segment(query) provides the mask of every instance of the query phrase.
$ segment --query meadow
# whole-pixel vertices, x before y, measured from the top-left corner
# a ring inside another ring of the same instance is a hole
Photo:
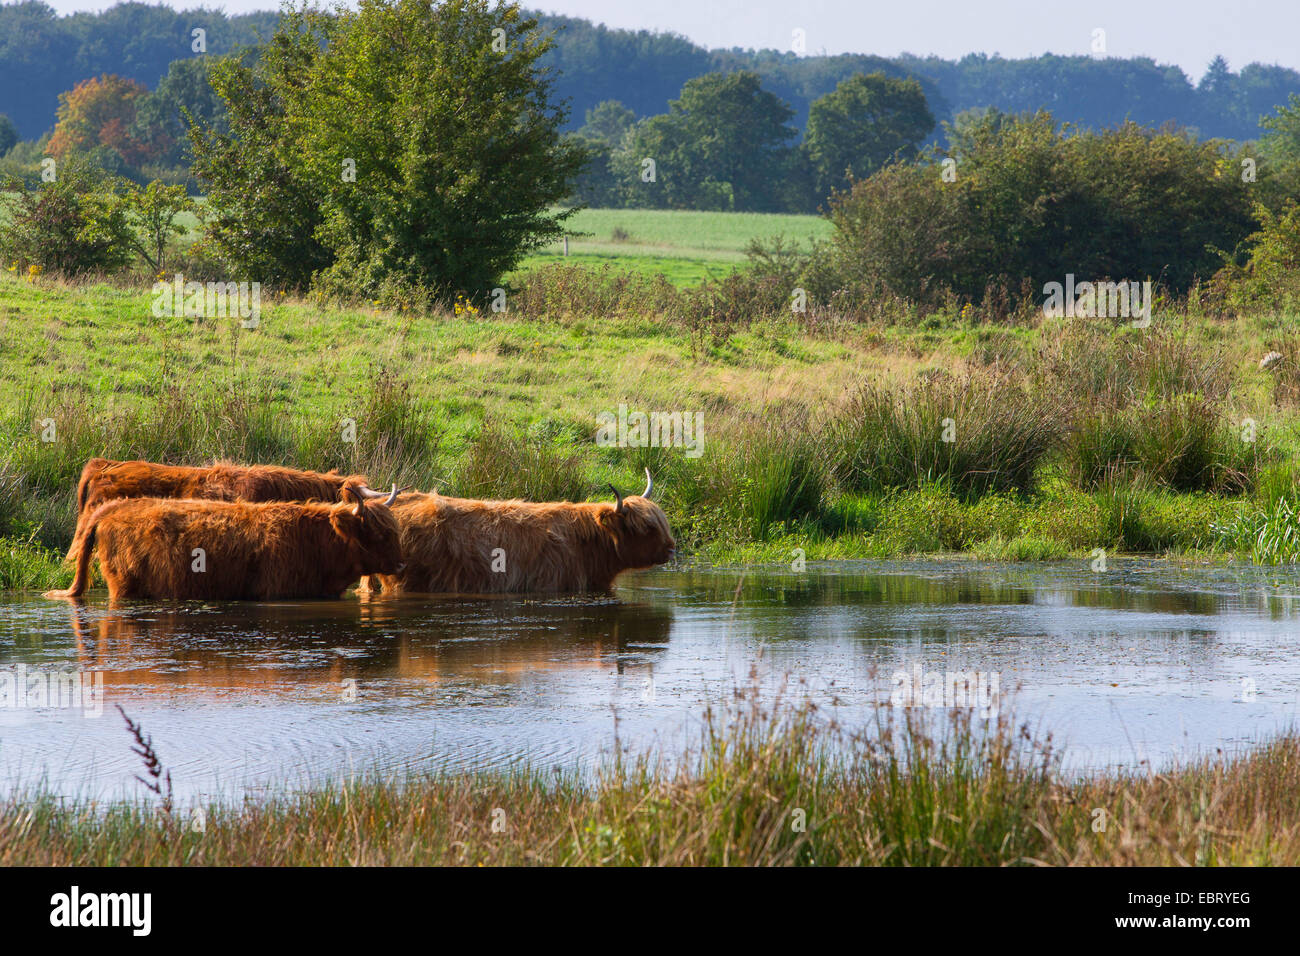
[[[1272,320],[1197,321],[1160,315],[1148,334],[1055,324],[1005,330],[953,317],[916,325],[828,321],[820,327],[775,313],[722,331],[665,315],[600,305],[573,288],[574,308],[536,310],[541,296],[523,288],[519,312],[404,313],[371,306],[325,307],[268,291],[258,329],[245,329],[237,319],[155,318],[148,288],[8,276],[0,281],[0,422],[0,585],[11,589],[62,586],[69,573],[56,559],[70,539],[76,476],[91,455],[178,461],[221,458],[365,472],[379,485],[393,481],[470,496],[582,500],[607,498],[609,483],[635,491],[649,466],[685,556],[706,562],[787,561],[798,552],[811,559],[964,552],[999,560],[1082,558],[1095,550],[1294,561],[1295,418],[1283,378],[1258,369],[1255,357],[1281,334]],[[704,445],[698,458],[679,448],[598,447],[593,441],[598,415],[617,409],[700,412]],[[1117,381],[1127,374],[1141,397],[1107,399],[1093,379]],[[616,273],[563,266],[553,284],[576,270],[586,282],[608,283]],[[961,441],[941,442],[945,419],[961,429]]]
[[[516,275],[550,264],[567,263],[596,267],[606,264],[648,275],[662,274],[676,285],[684,286],[723,276],[733,267],[745,262],[745,249],[754,238],[765,241],[779,235],[805,250],[811,241],[827,239],[832,231],[829,221],[819,216],[758,213],[735,213],[682,210],[581,209],[566,223],[571,234],[568,258],[564,256],[562,243],[555,243],[526,257]]]
[[[1300,344],[1286,315],[1210,316],[1190,302],[1162,302],[1147,330],[1108,320],[993,319],[967,306],[928,311],[884,301],[867,314],[822,305],[794,314],[779,295],[752,295],[742,256],[750,230],[775,227],[806,242],[789,218],[590,210],[577,221],[596,236],[561,262],[538,257],[509,279],[506,312],[464,300],[444,306],[322,303],[266,287],[256,328],[232,318],[155,315],[149,281],[0,273],[0,589],[65,587],[76,477],[90,455],[191,462],[222,458],[366,472],[377,486],[393,481],[465,496],[605,500],[609,483],[634,492],[649,466],[687,565],[961,553],[991,561],[1095,560],[1097,552],[1159,554],[1186,561],[1294,562],[1300,553],[1296,513]],[[202,816],[150,796],[108,804],[57,797],[36,787],[9,794],[0,810],[0,864],[618,864],[1133,865],[1295,864],[1300,858],[1294,800],[1298,739],[1288,732],[1248,750],[1175,767],[1077,777],[1062,772],[1049,745],[1003,719],[989,733],[958,711],[946,727],[907,717],[850,733],[817,713],[749,700],[737,711],[711,711],[698,746],[687,754],[620,756],[594,775],[528,768],[350,778],[242,803],[205,805]],[[702,455],[677,447],[602,447],[593,441],[598,415],[620,408],[701,413]],[[1265,371],[1258,357],[1275,348],[1286,358]],[[676,216],[690,221],[677,245],[668,231]],[[1093,828],[1096,807],[1112,813],[1107,831]],[[491,830],[495,809],[506,809],[506,829]]]
[[[72,492],[86,457],[142,458],[186,462],[225,458],[364,472],[378,485],[400,482],[466,496],[596,500],[639,488],[649,466],[686,558],[706,563],[970,553],[993,561],[1084,558],[1097,550],[1290,563],[1300,554],[1300,530],[1292,506],[1299,479],[1300,340],[1286,315],[1220,317],[1199,310],[1194,301],[1162,301],[1148,329],[1124,321],[1045,318],[1031,313],[995,321],[968,305],[925,311],[905,303],[880,301],[867,313],[815,303],[806,313],[790,312],[781,277],[724,258],[725,274],[700,284],[680,284],[665,274],[665,263],[742,255],[748,240],[775,230],[806,244],[827,228],[809,217],[584,209],[574,227],[593,233],[594,249],[641,241],[621,259],[576,250],[566,261],[539,263],[508,280],[504,312],[462,299],[454,303],[324,303],[264,288],[257,328],[233,318],[155,315],[149,278],[82,279],[0,272],[0,588],[62,587],[71,572],[57,561],[72,532]],[[598,416],[621,408],[701,415],[703,446],[693,455],[682,447],[600,447],[594,441]],[[1287,356],[1276,368],[1259,368],[1259,357],[1274,348]]]

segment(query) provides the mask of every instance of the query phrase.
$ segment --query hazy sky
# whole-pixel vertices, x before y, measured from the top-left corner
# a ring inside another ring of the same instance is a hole
[[[1081,3],[1058,0],[837,0],[537,0],[523,5],[602,22],[613,27],[674,31],[708,47],[764,47],[790,49],[794,29],[805,31],[807,53],[861,52],[888,56],[906,52],[955,58],[973,51],[1015,57],[1051,52],[1061,54],[1090,53],[1095,29],[1105,30],[1106,53],[1116,56],[1148,55],[1163,63],[1177,63],[1195,80],[1215,54],[1225,55],[1234,71],[1252,60],[1300,68],[1300,0],[1093,0]],[[231,13],[277,8],[275,0],[230,0],[209,4]],[[112,0],[47,0],[59,13],[112,7]],[[199,5],[174,1],[170,6],[188,8]]]

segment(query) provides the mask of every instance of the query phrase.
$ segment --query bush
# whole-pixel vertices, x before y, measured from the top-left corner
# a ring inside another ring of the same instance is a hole
[[[1060,129],[1049,113],[1016,118],[991,111],[985,117],[949,131],[950,149],[917,166],[890,166],[833,197],[831,207],[838,256],[847,286],[880,283],[889,293],[923,301],[937,301],[946,291],[976,302],[993,290],[1010,300],[1000,311],[1020,301],[1041,301],[1041,290],[1047,281],[1064,282],[1068,272],[1087,280],[1162,280],[1179,294],[1215,272],[1221,261],[1214,249],[1233,249],[1251,231],[1250,192],[1235,176],[1222,173],[1236,158],[1222,141],[1197,142],[1191,135],[1146,129],[1133,123],[1100,132]],[[956,176],[945,181],[941,160],[952,160]]]
[[[99,168],[79,156],[72,156],[59,162],[56,179],[30,189],[22,179],[11,178],[0,186],[0,219],[8,220],[0,235],[0,258],[15,263],[24,270],[34,267],[39,271],[72,275],[114,271],[131,261],[133,236],[120,181],[104,174]]]
[[[1292,199],[1279,215],[1260,204],[1255,205],[1254,213],[1258,226],[1258,230],[1246,238],[1251,250],[1244,266],[1229,261],[1215,276],[1208,293],[1209,303],[1218,310],[1238,313],[1255,312],[1285,312],[1293,310],[1300,302],[1300,207]]]

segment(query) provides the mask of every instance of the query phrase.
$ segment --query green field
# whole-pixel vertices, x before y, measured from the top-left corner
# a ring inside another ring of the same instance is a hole
[[[664,274],[674,285],[687,286],[724,275],[746,262],[745,249],[752,239],[764,241],[779,236],[805,250],[811,241],[827,239],[833,230],[829,221],[817,216],[799,215],[661,210],[581,209],[568,222],[569,254],[566,258],[561,241],[526,256],[511,279],[541,265],[559,262],[592,266],[610,265],[647,275]],[[176,240],[179,248],[187,247],[199,237],[200,221],[194,213],[182,213],[175,222],[187,231]],[[6,213],[0,204],[0,223]]]
[[[810,241],[828,238],[832,229],[829,221],[816,216],[752,213],[707,212],[672,210],[581,209],[566,224],[571,233],[568,262],[589,265],[610,264],[648,274],[663,273],[676,285],[696,284],[708,278],[718,278],[745,261],[745,249],[752,239],[767,240],[778,235],[806,250]],[[520,266],[521,272],[542,264],[565,261],[562,243],[553,243],[548,249],[529,255]]]

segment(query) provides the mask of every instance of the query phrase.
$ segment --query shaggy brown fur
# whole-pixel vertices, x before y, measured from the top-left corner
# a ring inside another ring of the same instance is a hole
[[[384,592],[449,593],[609,591],[618,575],[627,570],[648,568],[669,561],[676,546],[663,510],[647,498],[635,494],[623,499],[622,511],[610,503],[532,503],[521,501],[484,501],[415,493],[399,496],[393,510],[401,528],[404,568],[401,573],[379,575]],[[374,579],[362,581],[361,592],[374,588]],[[495,548],[503,551],[494,558]]]
[[[339,501],[344,483],[368,484],[364,475],[343,476],[332,470],[326,473],[262,465],[246,466],[222,460],[207,466],[172,466],[143,461],[119,461],[96,457],[86,462],[79,480],[77,495],[77,526],[67,560],[74,564],[78,559],[76,545],[83,521],[101,504],[114,499],[148,497],[260,502],[267,501]]]
[[[73,545],[78,556],[75,578],[69,590],[47,592],[46,597],[79,597],[88,587],[90,564],[96,550],[113,603],[126,598],[181,599],[219,599],[336,598],[366,573],[395,573],[401,568],[399,528],[390,508],[382,501],[365,499],[362,484],[351,482],[341,488],[342,503],[233,502],[151,498],[119,499],[101,504],[88,514]],[[195,548],[204,551],[204,570],[195,570]]]

